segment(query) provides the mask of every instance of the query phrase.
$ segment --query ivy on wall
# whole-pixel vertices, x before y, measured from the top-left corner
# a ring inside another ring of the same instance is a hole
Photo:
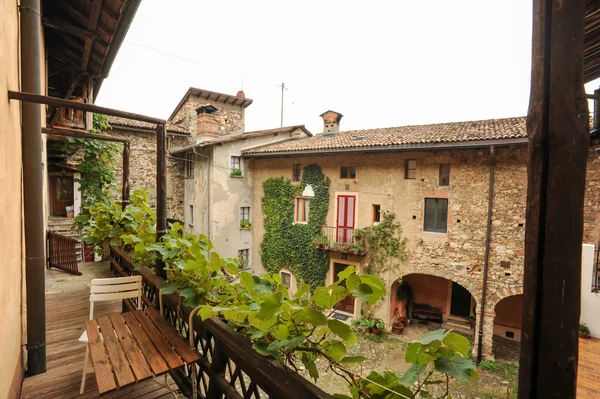
[[[314,241],[320,234],[321,226],[325,224],[327,214],[329,206],[329,195],[330,179],[325,176],[319,166],[314,163],[304,168],[300,185],[291,185],[290,180],[282,177],[267,179],[263,185],[264,194],[262,208],[264,219],[265,234],[261,246],[261,254],[262,262],[269,273],[277,273],[282,269],[289,269],[298,279],[310,284],[314,288],[324,284],[329,267],[329,258],[327,252],[314,247]],[[306,185],[312,185],[315,196],[310,199],[308,223],[304,224],[294,224],[295,198],[300,196]]]

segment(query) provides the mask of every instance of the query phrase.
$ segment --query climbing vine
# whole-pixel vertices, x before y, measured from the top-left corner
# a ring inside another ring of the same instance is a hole
[[[80,155],[81,159],[76,169],[81,173],[81,178],[74,180],[79,183],[82,201],[82,208],[85,214],[85,208],[98,202],[106,202],[111,201],[115,190],[114,179],[114,158],[118,151],[120,146],[116,143],[104,141],[67,137],[67,141],[63,149],[69,155]],[[106,116],[98,114],[93,114],[93,127],[89,133],[103,135],[107,130],[111,129]],[[74,222],[82,227],[83,218],[76,219]]]
[[[329,268],[329,261],[327,253],[314,247],[314,241],[320,234],[320,228],[325,222],[329,205],[329,192],[330,180],[323,173],[320,167],[314,163],[304,168],[300,186],[292,185],[289,180],[282,177],[267,179],[263,185],[264,194],[262,206],[264,217],[265,234],[261,246],[261,252],[262,262],[269,273],[277,273],[283,268],[289,269],[298,278],[314,287],[324,285],[327,272]],[[311,185],[315,194],[309,203],[309,215],[307,224],[294,223],[295,198],[300,196],[306,185]]]

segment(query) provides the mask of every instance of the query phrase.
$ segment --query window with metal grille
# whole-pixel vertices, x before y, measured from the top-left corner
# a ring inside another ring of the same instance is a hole
[[[285,287],[289,289],[291,286],[291,274],[286,272],[280,272],[282,283]]]
[[[436,232],[447,233],[448,208],[448,199],[432,198],[425,198],[424,223],[424,231],[431,232]]]
[[[354,166],[341,166],[340,171],[340,177],[343,179],[355,179],[356,177],[356,167]]]
[[[308,221],[309,207],[309,199],[307,198],[296,198],[296,203],[295,222],[300,223],[307,223]]]
[[[449,186],[450,180],[450,164],[448,163],[443,163],[439,165],[439,186]]]
[[[249,261],[249,249],[240,249],[242,250],[238,250],[238,259],[240,264],[239,267],[240,269],[244,269],[248,267]]]
[[[292,181],[297,182],[299,182],[301,179],[301,164],[293,164],[293,172]]]
[[[241,207],[240,210],[240,221],[246,220],[247,221],[251,220],[250,219],[250,207]]]
[[[414,159],[407,159],[405,163],[405,179],[415,179],[416,177],[416,160]]]
[[[186,154],[185,169],[185,176],[188,177],[193,177],[194,175],[194,154],[192,153],[188,153],[190,154]]]

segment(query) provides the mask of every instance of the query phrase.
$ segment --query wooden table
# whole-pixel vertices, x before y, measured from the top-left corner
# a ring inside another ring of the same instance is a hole
[[[159,312],[152,307],[144,310],[110,315],[85,322],[91,359],[94,368],[98,389],[101,394],[129,385],[148,378],[160,375],[184,365],[194,363],[199,360],[199,356],[166,320],[161,317]]]

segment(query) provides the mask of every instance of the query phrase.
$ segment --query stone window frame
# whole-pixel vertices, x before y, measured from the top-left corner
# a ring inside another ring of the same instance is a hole
[[[194,154],[192,153],[187,153],[185,159],[185,177],[188,178],[193,178],[194,176]]]
[[[448,231],[448,212],[449,202],[447,198],[425,198],[423,203],[424,207],[423,212],[423,231],[430,233],[441,233],[446,234]],[[433,229],[427,228],[428,222],[428,216],[427,205],[428,201],[434,201],[433,213],[434,214],[430,216],[433,218],[434,225]],[[445,224],[443,228],[440,228],[438,225],[439,220],[440,204],[445,204],[445,214],[446,212]]]
[[[405,174],[404,178],[407,179],[416,179],[417,164],[417,160],[415,159],[406,159],[405,162]]]
[[[439,186],[442,187],[446,187],[450,186],[450,179],[451,167],[450,163],[440,163],[439,166]]]
[[[301,164],[297,163],[294,163],[293,165],[292,176],[292,181],[295,182],[300,182],[301,180],[302,169],[301,168]]]
[[[340,179],[356,179],[357,175],[357,173],[356,166],[348,165],[344,165],[340,166]]]

